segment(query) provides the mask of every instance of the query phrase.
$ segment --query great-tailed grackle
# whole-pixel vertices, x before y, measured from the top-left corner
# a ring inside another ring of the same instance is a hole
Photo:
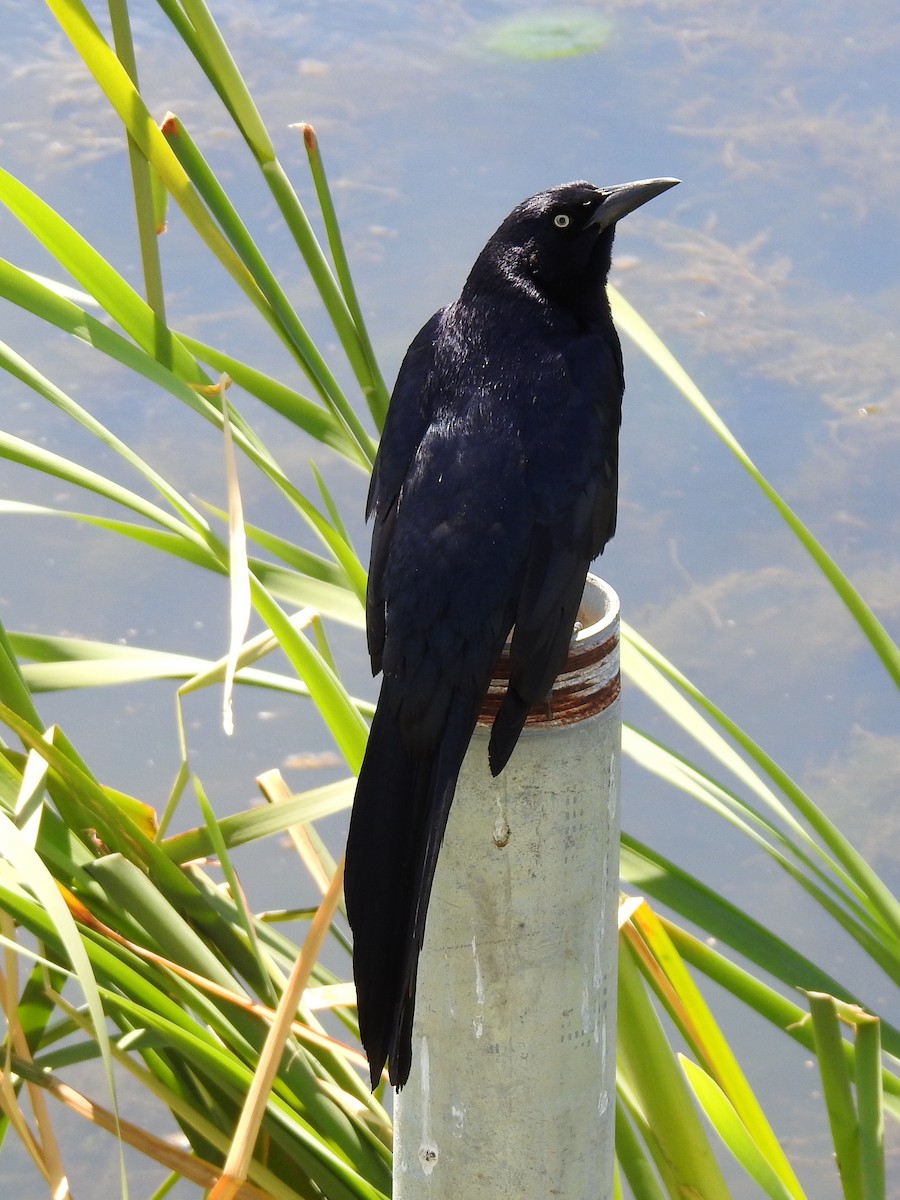
[[[345,895],[353,938],[360,1030],[375,1088],[387,1060],[391,1083],[400,1088],[408,1079],[417,967],[433,876],[460,768],[498,655],[512,627],[509,686],[492,727],[489,748],[490,771],[498,775],[513,752],[530,706],[545,700],[565,660],[589,565],[613,535],[616,522],[618,447],[623,381],[622,357],[605,290],[617,220],[679,182],[658,178],[603,189],[578,181],[539,193],[516,206],[478,256],[458,300],[435,314],[414,339],[401,365],[368,492],[367,517],[374,517],[367,601],[368,646],[374,674],[383,671],[383,683],[355,796],[346,855]]]

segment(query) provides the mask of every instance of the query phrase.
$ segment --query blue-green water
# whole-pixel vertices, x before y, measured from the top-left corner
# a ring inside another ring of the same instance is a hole
[[[614,281],[664,337],[763,470],[831,551],[895,636],[900,630],[900,355],[895,321],[900,294],[900,101],[896,81],[900,18],[888,4],[626,3],[584,6],[611,24],[606,47],[586,56],[533,62],[487,49],[498,23],[529,8],[517,3],[213,4],[293,179],[311,200],[297,121],[312,121],[319,133],[365,312],[387,377],[423,319],[455,294],[481,244],[515,202],[539,188],[580,176],[601,183],[675,174],[684,185],[621,225]],[[599,566],[621,596],[624,615],[740,722],[822,802],[895,888],[900,884],[895,816],[900,754],[896,695],[840,606],[739,467],[666,382],[628,346],[619,532]],[[3,518],[0,612],[6,625],[218,655],[226,646],[226,599],[221,582],[70,524]],[[116,128],[42,5],[0,0],[0,163],[39,191],[136,282],[139,278],[124,151]],[[780,930],[898,1020],[897,998],[742,839],[632,768],[624,776],[624,825]],[[4,306],[2,337],[121,434],[178,485],[222,503],[221,445],[170,403]],[[143,88],[156,116],[172,108],[203,144],[324,348],[333,336],[311,309],[302,269],[239,141],[151,3],[133,6]],[[158,684],[91,697],[45,696],[40,705],[108,782],[162,806],[176,766],[173,687]],[[192,761],[220,813],[248,805],[257,773],[298,753],[330,751],[328,736],[301,706],[251,693],[237,699],[237,735],[228,742],[219,730],[218,697],[209,692],[186,702]],[[171,322],[296,383],[292,366],[173,211],[163,246]],[[836,1197],[816,1080],[799,1051],[725,1006],[727,1029],[750,1054],[750,1073],[812,1196]],[[365,479],[250,407],[249,414],[302,486],[315,453],[340,499],[362,550]],[[28,392],[0,380],[1,427],[104,470],[110,462]],[[242,859],[244,883],[255,907],[290,905],[300,887],[292,858],[269,845]],[[0,493],[76,508],[91,502],[0,463]],[[4,257],[46,273],[51,264],[4,211],[0,223]],[[247,479],[248,517],[301,541],[307,534]],[[354,691],[374,696],[360,638],[342,636],[337,646]],[[670,731],[628,691],[625,718],[666,737]],[[73,1178],[112,1158],[103,1134],[72,1165]],[[20,1196],[43,1194],[23,1166]],[[304,787],[310,777],[286,765],[289,782]],[[735,1176],[735,1196],[756,1194]]]

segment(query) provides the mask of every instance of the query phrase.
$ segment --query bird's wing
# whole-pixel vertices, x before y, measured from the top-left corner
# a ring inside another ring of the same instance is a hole
[[[467,405],[442,410],[426,431],[404,484],[391,529],[390,550],[379,582],[386,612],[383,654],[385,703],[393,704],[408,744],[432,748],[440,741],[443,722],[452,697],[460,692],[480,702],[489,681],[491,668],[514,619],[515,599],[521,585],[531,520],[519,439],[507,413],[491,403],[481,405],[476,398]]]
[[[508,632],[525,559],[529,521],[519,445],[505,413],[457,385],[422,435],[391,507],[389,522],[377,511],[385,539],[378,568],[377,614],[384,682],[356,790],[346,854],[345,893],[354,939],[354,975],[357,987],[361,1036],[369,1059],[374,1087],[386,1059],[392,1082],[400,1086],[408,1075],[416,971],[434,872],[456,782],[494,662]]]
[[[383,577],[389,553],[399,497],[418,447],[433,416],[437,397],[431,384],[436,340],[443,313],[441,309],[426,323],[412,342],[403,360],[393,392],[371,478],[366,507],[366,518],[374,518],[367,593],[367,640],[374,675],[381,670],[385,636]]]
[[[492,729],[489,754],[493,774],[501,772],[516,745],[529,708],[544,701],[565,661],[590,562],[600,553],[615,531],[617,506],[618,440],[623,384],[619,341],[601,336],[580,338],[561,356],[565,385],[557,384],[552,416],[542,437],[531,439],[539,458],[532,453],[529,491],[536,503],[525,572],[514,616],[515,625],[510,651],[510,683]]]

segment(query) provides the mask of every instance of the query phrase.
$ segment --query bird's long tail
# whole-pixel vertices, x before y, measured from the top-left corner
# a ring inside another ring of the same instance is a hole
[[[407,1081],[411,1062],[411,1041],[417,969],[432,882],[457,778],[476,721],[477,707],[469,700],[457,696],[452,702],[439,744],[434,751],[415,755],[404,745],[394,714],[382,695],[371,728],[368,745],[357,785],[347,845],[344,883],[348,917],[353,933],[353,959],[361,1039],[369,1061],[373,1090],[387,1061],[391,1083],[398,1088]]]

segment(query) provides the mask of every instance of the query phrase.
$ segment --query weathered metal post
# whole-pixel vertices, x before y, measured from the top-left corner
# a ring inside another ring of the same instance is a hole
[[[490,695],[461,773],[434,884],[419,967],[412,1073],[396,1104],[394,1200],[548,1200],[607,1200],[611,1197],[614,1125],[619,763],[620,751],[618,597],[605,583],[589,575],[579,620],[582,625],[546,712],[533,712],[506,771],[493,781],[487,765],[488,724],[498,700]]]

